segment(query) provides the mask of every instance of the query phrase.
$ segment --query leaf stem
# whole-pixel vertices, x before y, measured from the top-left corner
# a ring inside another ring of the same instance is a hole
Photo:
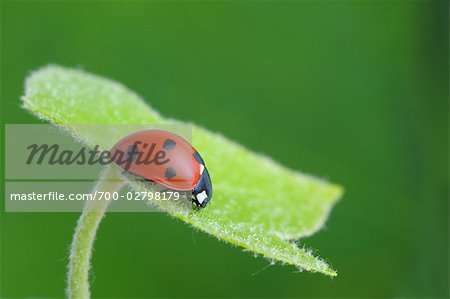
[[[93,244],[95,240],[96,232],[111,200],[102,200],[97,200],[87,201],[77,224],[70,249],[70,253],[68,269],[67,290],[66,288],[67,297],[73,299],[85,299],[90,298],[89,281],[89,275]],[[102,173],[98,182],[92,191],[94,195],[96,191],[107,192],[114,192],[120,190],[123,185],[123,181],[118,179],[117,168],[110,164]]]

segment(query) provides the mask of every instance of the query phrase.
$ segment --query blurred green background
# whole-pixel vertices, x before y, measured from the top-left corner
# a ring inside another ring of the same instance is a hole
[[[120,81],[143,96],[155,108],[166,116],[195,122],[214,131],[220,132],[254,150],[271,156],[289,167],[314,174],[346,186],[346,196],[338,203],[324,229],[301,243],[327,259],[340,273],[334,280],[318,274],[298,273],[295,268],[281,265],[266,267],[269,262],[193,230],[181,222],[157,213],[110,213],[101,225],[94,252],[92,293],[96,297],[448,297],[449,278],[448,131],[448,1],[442,1],[116,1],[112,2],[2,1],[1,6],[1,98],[3,123],[37,123],[41,122],[19,107],[24,79],[31,71],[49,63],[81,68]],[[68,248],[78,213],[7,213],[1,212],[1,297],[63,297]]]

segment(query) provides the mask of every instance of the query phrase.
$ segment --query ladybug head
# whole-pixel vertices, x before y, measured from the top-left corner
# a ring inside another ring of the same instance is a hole
[[[204,168],[200,177],[196,185],[192,191],[192,200],[195,204],[198,209],[203,209],[210,201],[212,197],[212,186],[210,177],[208,172],[206,168]]]

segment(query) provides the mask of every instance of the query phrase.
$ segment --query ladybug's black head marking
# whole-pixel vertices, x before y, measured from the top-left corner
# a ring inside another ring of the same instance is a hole
[[[204,168],[200,178],[196,186],[195,187],[192,192],[192,200],[195,204],[198,209],[202,209],[211,201],[212,195],[212,190],[213,192],[211,180],[208,172],[206,168]]]

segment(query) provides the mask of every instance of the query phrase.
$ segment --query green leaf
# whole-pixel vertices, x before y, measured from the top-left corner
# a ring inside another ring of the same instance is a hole
[[[193,146],[203,155],[214,184],[214,196],[210,205],[202,211],[196,211],[169,201],[158,204],[162,209],[197,228],[221,239],[267,257],[273,261],[278,261],[295,266],[302,270],[319,272],[332,276],[337,274],[324,261],[312,255],[310,251],[298,247],[292,240],[311,235],[322,227],[333,205],[342,194],[342,188],[319,179],[284,167],[267,157],[255,153],[220,135],[194,125],[192,135]],[[27,79],[25,94],[23,98],[24,107],[32,111],[39,117],[61,125],[78,139],[90,145],[103,143],[108,149],[123,136],[117,136],[113,133],[106,139],[79,129],[75,124],[160,124],[174,122],[163,117],[148,105],[137,95],[119,83],[78,70],[64,68],[57,66],[48,66],[35,72]],[[139,190],[146,188],[142,183],[130,180],[132,187]]]

